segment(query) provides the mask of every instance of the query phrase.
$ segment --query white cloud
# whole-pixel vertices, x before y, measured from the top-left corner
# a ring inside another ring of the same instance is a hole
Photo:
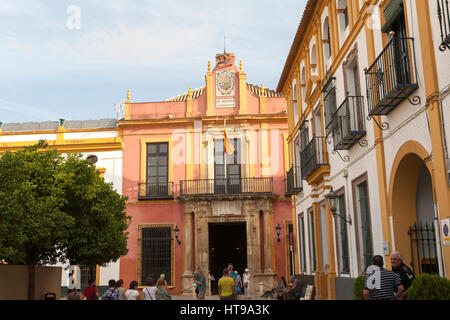
[[[85,60],[93,62],[122,63],[132,63],[148,65],[155,65],[159,64],[158,60],[184,55],[191,50],[197,50],[202,47],[207,45],[214,33],[213,28],[207,25],[187,26],[178,26],[170,22],[159,22],[132,28],[121,25],[117,30],[112,31],[100,30],[94,31],[80,38],[77,42],[73,43],[62,40],[56,41],[48,46],[64,51],[69,50],[74,54]]]

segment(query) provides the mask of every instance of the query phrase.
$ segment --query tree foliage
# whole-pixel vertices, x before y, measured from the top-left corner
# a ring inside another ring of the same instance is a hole
[[[70,229],[62,244],[67,251],[67,257],[72,264],[92,266],[99,265],[105,265],[111,261],[115,261],[121,256],[127,254],[127,235],[125,231],[128,227],[130,218],[125,215],[126,198],[114,191],[112,184],[105,183],[92,163],[86,160],[82,160],[80,154],[70,154],[62,165],[63,169],[70,177],[64,185],[67,202],[63,209],[75,219],[76,227]]]
[[[127,253],[127,230],[131,218],[125,215],[125,198],[116,192],[111,184],[104,181],[90,161],[82,159],[80,154],[70,154],[64,157],[55,150],[47,150],[48,145],[41,140],[37,145],[28,147],[14,153],[7,151],[0,158],[0,260],[4,259],[10,264],[23,264],[32,266],[65,262],[87,266],[104,265]]]
[[[65,174],[60,170],[63,159],[54,149],[43,152],[38,152],[38,148],[45,148],[46,144],[41,143],[35,146],[27,147],[21,151],[15,153],[5,152],[0,159],[0,257],[11,264],[39,265],[56,263],[59,259],[64,258],[64,251],[61,247],[61,241],[75,224],[75,219],[62,210],[66,203],[64,192],[60,187],[61,183],[65,180]]]

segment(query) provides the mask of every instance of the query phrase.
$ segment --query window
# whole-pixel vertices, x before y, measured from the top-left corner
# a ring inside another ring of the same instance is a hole
[[[339,270],[341,274],[350,272],[349,261],[349,254],[348,239],[347,224],[343,217],[346,217],[345,198],[345,194],[340,194],[338,197],[338,215],[336,215],[335,220],[337,242]]]
[[[316,46],[315,44],[312,46],[310,58],[311,68],[311,73],[313,74],[317,74],[317,57]]]
[[[302,110],[305,110],[306,108],[306,73],[304,65],[302,68],[301,75],[301,91],[302,101],[303,105]]]
[[[357,217],[357,221],[355,221],[357,234],[357,247],[360,273],[361,272],[365,271],[370,264],[371,266],[371,261],[373,254],[372,234],[369,201],[368,185],[365,177],[358,179],[353,183],[353,192],[354,194]]]
[[[80,286],[82,292],[85,288],[89,287],[89,280],[92,280],[96,282],[96,267],[91,267],[83,265],[81,265],[80,267],[79,265],[80,273],[80,281],[81,283]]]
[[[300,152],[301,150],[300,139],[300,135],[297,135],[297,136],[294,141],[294,161],[295,171],[294,169],[295,175],[295,180],[294,185],[299,188],[302,184],[301,173],[300,166],[301,168],[301,156]]]
[[[327,218],[326,211],[325,202],[323,202],[319,204],[319,219],[320,223],[319,230],[320,228],[321,249],[322,265],[322,269],[326,274],[329,270],[329,263],[328,238]]]
[[[300,262],[300,268],[302,273],[306,273],[307,269],[306,258],[306,253],[305,232],[305,222],[304,218],[303,213],[299,216],[298,223],[299,232],[299,236]]]
[[[331,57],[331,43],[330,36],[329,19],[327,16],[324,21],[323,28],[323,48],[325,60],[326,67],[326,71],[328,71],[328,61]]]
[[[325,124],[326,132],[326,136],[333,132],[337,124],[333,122],[333,117],[337,109],[336,94],[335,82],[335,78],[331,77],[328,81],[324,86],[323,90],[324,110]]]
[[[145,280],[149,277],[151,277],[156,281],[162,273],[164,275],[169,285],[172,284],[172,237],[171,233],[172,229],[170,226],[158,227],[145,227],[139,226],[139,236],[138,240],[140,249],[141,262],[140,267],[140,276],[139,280],[141,285],[145,284]]]
[[[349,25],[349,13],[348,9],[347,0],[337,0],[337,6],[338,18],[340,27],[341,41],[345,40],[344,38],[344,34],[347,29]]]
[[[288,231],[288,239],[289,243],[288,247],[289,265],[289,273],[290,277],[289,278],[290,282],[293,282],[295,273],[295,260],[294,245],[293,224],[289,221],[290,222],[286,222],[285,226]]]
[[[300,145],[301,149],[299,150],[303,151],[306,146],[308,145],[309,141],[309,130],[307,125],[308,121],[306,120],[304,120],[300,127]]]
[[[297,86],[295,82],[294,81],[293,88],[293,100],[294,122],[294,126],[298,123],[299,119],[298,107],[297,98],[298,93],[297,92]]]
[[[168,196],[169,191],[168,188],[168,143],[167,142],[163,143],[147,143],[147,177],[146,184],[147,196]]]
[[[315,237],[314,216],[314,212],[312,208],[308,211],[309,229],[309,238],[310,260],[311,272],[315,272],[316,270],[316,254]]]
[[[364,120],[364,113],[362,101],[361,97],[360,80],[359,73],[358,54],[358,50],[356,44],[355,46],[344,63],[343,62],[344,84],[345,88],[347,97],[351,97],[350,100],[349,111],[348,109],[349,119],[350,131],[362,131],[365,129]]]
[[[223,194],[224,193],[241,193],[241,178],[240,139],[230,139],[230,140],[234,147],[234,153],[231,155],[224,153],[224,139],[216,139],[214,142],[214,177],[215,181],[214,183],[215,193]]]

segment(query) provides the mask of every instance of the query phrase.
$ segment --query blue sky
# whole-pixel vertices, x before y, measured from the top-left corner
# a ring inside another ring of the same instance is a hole
[[[210,0],[180,1],[167,0],[0,0],[0,39],[2,46],[0,57],[0,122],[54,121],[63,118],[69,120],[84,120],[116,117],[114,105],[125,99],[127,89],[131,89],[133,102],[161,101],[187,91],[187,87],[197,88],[203,86],[208,59],[214,64],[215,53],[222,52],[225,35],[227,51],[235,53],[238,60],[243,59],[248,83],[263,84],[267,88],[275,90],[307,0],[279,0],[275,1],[237,0],[222,1]]]

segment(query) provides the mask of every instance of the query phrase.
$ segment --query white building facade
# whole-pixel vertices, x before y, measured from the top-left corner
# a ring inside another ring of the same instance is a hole
[[[389,253],[400,250],[404,257],[404,262],[412,267],[415,273],[433,272],[448,277],[450,251],[442,242],[440,231],[441,221],[450,217],[449,163],[450,103],[449,93],[450,47],[442,52],[440,27],[436,1],[358,1],[330,0],[308,2],[283,71],[278,87],[288,98],[290,161],[292,168],[287,176],[288,184],[287,193],[292,196],[297,232],[296,255],[297,273],[314,277],[317,299],[352,299],[353,280],[366,269],[374,255],[384,255],[386,267],[390,267]],[[337,197],[336,208],[330,208],[326,198],[330,194]]]

